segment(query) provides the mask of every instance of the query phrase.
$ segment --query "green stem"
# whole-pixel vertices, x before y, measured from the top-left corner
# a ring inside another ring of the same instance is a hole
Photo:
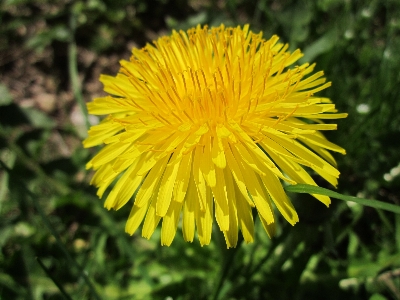
[[[354,202],[362,205],[385,210],[395,213],[400,214],[400,206],[376,200],[360,198],[356,197],[343,195],[324,188],[319,187],[306,184],[299,184],[285,187],[285,190],[289,192],[302,193],[315,194],[319,194],[346,201],[350,202]]]
[[[228,249],[225,251],[226,255],[222,256],[226,259],[224,259],[224,263],[221,269],[220,278],[219,276],[218,282],[216,286],[214,294],[212,298],[213,300],[217,300],[218,298],[224,283],[228,276],[230,270],[232,266],[233,261],[237,252],[243,241],[243,238],[240,234],[239,237],[238,243],[236,247],[230,250]]]

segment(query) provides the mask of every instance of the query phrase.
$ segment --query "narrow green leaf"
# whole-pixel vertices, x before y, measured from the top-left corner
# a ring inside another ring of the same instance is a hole
[[[400,214],[400,206],[383,202],[376,200],[360,198],[349,196],[343,195],[324,188],[319,187],[305,184],[298,184],[296,185],[288,186],[284,188],[288,192],[302,193],[315,194],[319,194],[346,201],[353,202],[366,206],[368,206],[393,212],[394,213]]]
[[[37,195],[32,192],[25,184],[24,182],[20,181],[18,177],[16,176],[11,179],[18,183],[24,193],[32,200],[33,206],[37,211],[41,217],[44,224],[54,237],[56,242],[62,251],[65,255],[67,260],[71,266],[75,267],[78,271],[87,285],[92,294],[93,298],[99,300],[102,298],[98,294],[93,284],[84,270],[81,266],[71,255],[66,247],[62,241],[60,236],[52,224],[50,220],[47,215],[42,208],[39,202]],[[5,164],[0,160],[0,166],[7,171],[11,176],[12,170]]]
[[[43,270],[47,275],[54,283],[58,288],[62,295],[68,300],[72,300],[72,299],[65,290],[62,285],[57,279],[56,277],[52,275],[52,274],[39,257],[36,257],[36,259],[39,264]]]

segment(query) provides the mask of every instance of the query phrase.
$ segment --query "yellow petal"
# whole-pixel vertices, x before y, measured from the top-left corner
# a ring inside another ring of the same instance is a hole
[[[221,138],[225,138],[229,137],[232,133],[222,124],[217,124],[216,129],[217,136]]]
[[[192,152],[188,153],[188,154],[184,155],[180,164],[178,172],[176,178],[173,195],[174,195],[174,200],[178,202],[182,202],[184,200],[187,190],[188,187],[192,164]]]
[[[281,138],[269,136],[271,138],[291,152],[303,160],[311,163],[311,168],[315,169],[318,172],[317,170],[321,170],[321,172],[325,172],[330,175],[336,178],[339,176],[339,172],[332,166],[318,156],[314,153],[296,141],[288,139]]]
[[[123,128],[120,124],[111,122],[107,122],[107,127],[104,129],[97,130],[95,126],[91,127],[88,133],[90,135],[83,141],[83,145],[86,149],[87,148],[99,145],[101,144],[108,138],[115,135],[117,133]],[[104,124],[99,124],[102,125]]]
[[[244,146],[240,143],[239,143],[235,145],[233,150],[238,152],[237,153],[241,156],[240,157],[246,164],[248,166],[254,170],[256,172],[263,175],[263,172],[257,165],[254,161],[253,157],[252,157]]]
[[[125,227],[125,232],[131,235],[133,235],[142,222],[145,215],[148,209],[149,203],[148,204],[141,207],[135,206],[134,204],[132,208]]]
[[[127,150],[129,150],[129,146],[130,147],[134,146],[131,144],[116,143],[114,144],[110,144],[105,146],[87,165],[87,169],[90,168],[96,168],[102,165],[111,161],[117,157],[122,153]]]
[[[305,142],[306,145],[320,156],[334,167],[337,169],[337,165],[336,161],[330,152],[324,149],[309,143]]]
[[[128,77],[124,75],[118,73],[116,77],[114,77],[106,75],[101,75],[99,80],[103,83],[104,87],[104,91],[112,95],[123,97],[128,97],[133,94],[132,93],[132,85]],[[125,107],[129,107],[129,103],[125,101],[124,105]],[[132,106],[132,110],[136,107]]]
[[[106,165],[102,165],[95,173],[91,180],[90,184],[98,186],[102,182],[104,177],[110,177],[109,175],[110,173],[113,174],[112,166],[109,164],[104,164]],[[116,173],[115,177],[117,175]]]
[[[133,195],[136,191],[143,180],[144,176],[135,176],[131,174],[126,181],[124,187],[120,189],[120,190],[117,197],[117,201],[115,201],[114,205],[114,209],[117,210],[121,208],[123,206],[131,199]],[[121,177],[120,181],[123,178]]]
[[[130,199],[126,198],[119,199],[119,194],[121,191],[124,193],[124,197],[130,197],[129,194],[125,194],[124,188],[130,191],[128,192],[134,194],[129,186],[131,182],[130,176],[134,177],[134,175],[136,172],[137,164],[140,158],[136,163],[132,164],[125,172],[117,182],[113,189],[109,194],[104,204],[107,209],[112,209],[110,208],[118,209]],[[136,189],[139,184],[140,184],[141,178],[135,180],[133,188]]]
[[[312,185],[317,186],[317,185],[310,175],[298,164],[283,157],[278,155],[272,151],[268,150],[268,154],[272,157],[286,174],[298,183],[303,183]],[[316,198],[327,206],[329,206],[330,202],[330,198],[329,197],[317,194],[311,194]]]
[[[292,225],[293,225],[299,221],[299,219],[296,211],[283,189],[282,185],[278,178],[272,173],[266,172],[265,176],[260,176],[263,183],[275,205],[287,221]]]
[[[272,213],[272,208],[267,198],[268,197],[264,192],[256,175],[251,169],[246,169],[244,165],[237,159],[236,159],[242,173],[248,190],[253,200],[258,211],[263,217],[267,222],[269,224],[274,222],[273,211]]]
[[[310,120],[311,118],[322,119],[334,119],[345,118],[349,115],[346,113],[330,113],[328,114],[319,114],[315,116],[310,116]]]
[[[254,207],[254,205],[253,201],[249,197],[245,181],[244,180],[243,175],[235,158],[232,153],[231,148],[227,143],[225,148],[226,150],[226,156],[228,164],[229,169],[230,169],[235,180],[236,184],[242,195],[246,200],[250,206]]]
[[[238,239],[238,224],[237,209],[236,198],[233,180],[231,173],[226,169],[224,169],[225,180],[227,192],[229,209],[229,229],[223,232],[224,234],[227,245],[228,248],[232,247],[236,247]]]
[[[194,237],[195,229],[195,209],[200,206],[195,204],[199,201],[197,192],[193,177],[190,177],[189,183],[186,195],[184,202],[183,216],[182,229],[184,240],[188,242],[192,242]]]
[[[175,236],[179,220],[180,213],[182,206],[182,202],[180,202],[172,201],[166,214],[163,219],[161,233],[161,245],[163,245],[170,246]]]
[[[140,169],[138,169],[137,173],[140,175],[146,174],[150,169],[154,168],[154,167],[158,161],[159,161],[166,158],[168,162],[169,155],[166,152],[164,156],[158,155],[157,158],[153,151],[152,153],[151,150],[149,153],[143,154],[146,158]]]
[[[152,195],[157,194],[156,186],[157,188],[160,180],[164,171],[168,161],[168,157],[164,157],[164,158],[157,162],[148,174],[138,192],[135,199],[135,206],[141,207],[148,202]]]
[[[254,224],[252,212],[252,208],[244,198],[235,185],[235,190],[237,210],[238,221],[245,243],[249,243],[253,242],[254,238]]]
[[[216,136],[213,141],[212,152],[212,160],[217,167],[220,168],[225,168],[226,166],[226,160],[224,152],[224,148],[220,137],[218,136]]]
[[[199,165],[205,180],[210,187],[215,187],[217,181],[216,176],[215,167],[212,161],[211,152],[211,141],[209,135],[205,141],[204,140],[205,145],[203,148],[203,152],[201,156],[201,162]]]
[[[141,130],[135,130],[135,132],[127,131],[121,133],[104,139],[104,143],[108,144],[118,142],[128,143],[132,143],[134,142],[141,137],[147,132],[147,129],[143,129]]]
[[[316,136],[317,135],[300,135],[298,138],[299,140],[304,141],[308,143],[310,143],[320,147],[344,154],[346,154],[346,150],[341,147],[335,144],[330,142],[324,138]]]
[[[198,193],[200,205],[201,210],[204,210],[206,199],[206,184],[203,175],[200,170],[200,165],[202,162],[202,148],[198,145],[195,149],[192,168],[192,173],[196,188]]]
[[[183,133],[179,131],[178,132],[174,134],[168,139],[164,141],[163,142],[161,146],[157,150],[160,154],[164,155],[164,153],[167,153],[173,150],[179,146],[179,145],[185,141],[190,134],[190,132],[187,132]]]
[[[156,207],[157,193],[154,193],[151,198],[150,201],[150,205],[146,215],[142,230],[142,236],[145,238],[150,239],[150,238],[154,232],[161,218],[161,217],[156,214]],[[157,187],[158,188],[159,184]]]
[[[87,103],[88,112],[91,114],[96,115],[107,115],[115,113],[128,112],[126,111],[130,112],[134,111],[133,108],[128,107],[123,103],[118,103],[115,98],[114,98],[110,96],[106,96],[108,97],[96,98],[92,101],[93,102]]]
[[[265,220],[263,216],[260,213],[258,214],[264,229],[268,235],[269,238],[271,238],[275,236],[276,232],[276,223],[268,223],[267,220]]]
[[[211,240],[212,229],[213,217],[213,201],[210,187],[207,187],[206,192],[206,200],[204,206],[204,210],[200,210],[199,205],[195,210],[196,225],[198,230],[198,235],[201,246],[208,245]]]
[[[118,174],[124,171],[125,170],[134,163],[137,159],[124,159],[116,158],[111,165],[111,162],[110,164],[112,167],[112,173],[116,173]],[[103,177],[102,180],[107,180],[110,175],[111,176],[115,176],[110,174],[109,176],[106,176]]]
[[[227,195],[226,187],[223,170],[218,168],[216,168],[217,183],[215,187],[211,187],[215,202],[216,219],[221,231],[229,230],[229,209]]]
[[[164,172],[162,180],[160,184],[157,201],[156,210],[157,215],[164,217],[168,210],[171,200],[176,178],[180,164],[180,160],[171,165],[167,165]],[[178,155],[178,152],[175,152],[173,156]]]

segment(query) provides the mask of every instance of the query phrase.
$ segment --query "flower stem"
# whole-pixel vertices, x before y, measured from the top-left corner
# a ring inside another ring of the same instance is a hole
[[[221,270],[217,285],[216,286],[215,291],[212,298],[213,300],[217,300],[222,289],[223,285],[227,278],[236,254],[238,251],[243,241],[243,238],[240,234],[239,237],[238,242],[236,247],[232,249],[228,249],[223,253],[226,255],[223,255],[224,261]]]

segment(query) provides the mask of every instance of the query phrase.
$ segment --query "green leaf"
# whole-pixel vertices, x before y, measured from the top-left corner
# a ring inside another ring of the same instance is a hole
[[[7,105],[12,103],[12,97],[9,92],[7,87],[3,84],[0,83],[0,106],[2,106]]]
[[[372,295],[369,299],[370,300],[387,300],[387,298],[381,294],[376,293]]]
[[[301,58],[301,62],[307,62],[314,61],[316,57],[331,50],[335,45],[337,42],[337,32],[334,28],[332,30],[328,32],[320,38],[314,42],[303,51],[304,55],[302,59]]]
[[[298,184],[294,185],[285,187],[285,190],[289,192],[302,193],[315,194],[319,194],[328,196],[333,198],[356,203],[363,205],[385,210],[400,214],[400,206],[395,205],[383,202],[377,200],[358,198],[356,197],[343,195],[324,188],[319,187],[305,184]]]
[[[55,40],[65,42],[71,39],[72,34],[68,28],[64,25],[59,25],[44,29],[40,32],[39,32],[28,40],[26,46],[39,52],[43,52],[44,48],[51,44]]]
[[[32,125],[37,128],[46,128],[50,129],[54,127],[56,124],[53,119],[52,119],[47,115],[41,111],[35,108],[23,108],[21,109],[25,114],[26,116],[29,120]]]
[[[22,287],[17,283],[14,280],[10,275],[3,273],[1,273],[0,276],[0,290],[3,290],[2,286],[6,287],[16,293],[20,295],[25,295],[25,289]]]

